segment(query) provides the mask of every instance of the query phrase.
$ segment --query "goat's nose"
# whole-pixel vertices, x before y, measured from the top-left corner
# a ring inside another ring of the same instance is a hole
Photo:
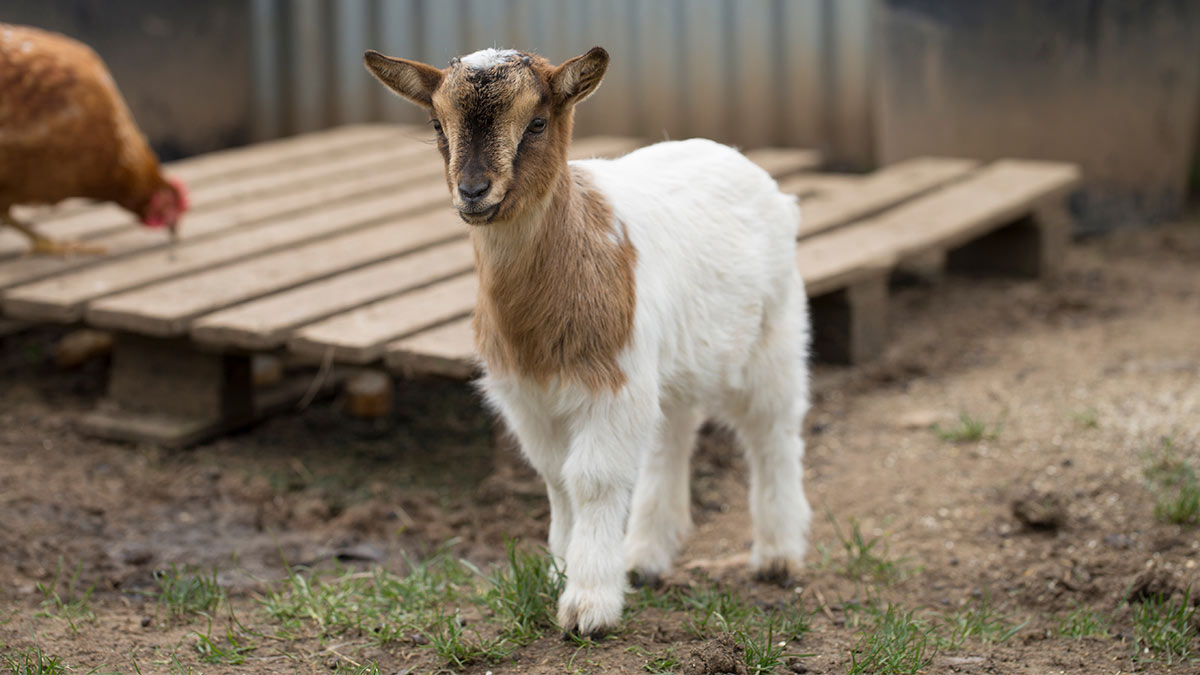
[[[484,197],[490,189],[491,185],[491,181],[485,178],[459,180],[458,187],[461,197],[466,201],[471,202],[478,201]]]

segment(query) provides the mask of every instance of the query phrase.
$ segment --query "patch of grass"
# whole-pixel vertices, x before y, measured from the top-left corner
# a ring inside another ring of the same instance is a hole
[[[593,672],[602,666],[598,659],[592,658],[591,653],[592,648],[597,646],[595,642],[588,638],[571,635],[570,639],[577,647],[565,663],[565,672],[571,675],[582,675],[585,671],[583,667],[575,665],[582,653],[583,656],[582,662],[590,669],[585,672]]]
[[[808,612],[798,602],[794,604],[787,604],[764,612],[766,624],[773,633],[780,638],[791,640],[799,639],[811,630],[812,613]]]
[[[645,671],[657,675],[664,675],[672,673],[681,664],[672,647],[668,647],[662,652],[656,655],[636,645],[627,648],[625,652],[648,658],[643,666]]]
[[[452,669],[502,659],[516,648],[536,640],[555,626],[554,605],[565,584],[565,578],[546,554],[520,552],[511,541],[507,546],[508,564],[490,575],[448,555],[448,548],[419,564],[409,562],[410,573],[402,577],[379,568],[366,572],[343,570],[327,573],[293,570],[281,587],[266,592],[258,601],[267,614],[281,623],[280,636],[287,637],[313,628],[321,639],[337,636],[366,636],[382,647],[416,633],[425,637],[427,646]],[[467,626],[458,611],[464,605],[476,605],[491,610],[488,620],[496,632]]]
[[[991,602],[990,595],[984,594],[979,601],[943,617],[940,626],[945,633],[938,638],[938,646],[952,650],[959,650],[967,640],[977,640],[984,644],[1003,643],[1013,637],[1027,622],[1016,624],[1009,622],[1006,616],[999,614]]]
[[[506,542],[507,567],[488,578],[491,588],[486,598],[488,604],[506,624],[505,633],[508,638],[520,645],[528,644],[542,635],[544,631],[555,626],[554,610],[555,604],[565,585],[565,577],[550,556],[518,551],[511,540]]]
[[[829,520],[834,526],[836,535],[845,555],[844,560],[839,563],[833,562],[833,556],[826,551],[822,550],[823,565],[838,565],[840,573],[849,578],[860,581],[871,580],[887,584],[903,580],[908,577],[909,571],[902,560],[889,560],[886,543],[880,536],[868,538],[863,535],[859,524],[854,518],[850,519],[851,531],[847,537],[830,513]]]
[[[465,624],[456,612],[450,615],[443,614],[438,616],[428,630],[423,633],[428,640],[428,645],[446,663],[461,669],[477,662],[491,662],[499,660],[510,654],[515,645],[511,645],[503,636],[490,640],[484,638],[475,630],[473,639],[467,635]]]
[[[680,597],[685,609],[691,609],[692,615],[683,624],[686,631],[698,638],[708,637],[717,633],[730,633],[743,648],[745,663],[752,674],[773,673],[777,667],[783,665],[783,658],[794,655],[786,652],[787,643],[810,631],[811,615],[798,604],[788,604],[767,608],[749,605],[726,588],[718,586],[704,586]]]
[[[412,631],[434,623],[445,604],[454,602],[475,588],[472,572],[443,551],[420,564],[409,562],[410,573],[402,578],[379,567],[367,572],[344,570],[326,573],[291,570],[281,589],[267,591],[258,601],[267,614],[280,622],[283,633],[295,633],[314,626],[321,637],[349,634],[368,636],[379,646],[390,644]]]
[[[1155,516],[1158,520],[1170,523],[1195,526],[1200,524],[1200,485],[1195,480],[1183,485],[1175,493],[1159,495],[1155,507]]]
[[[1110,630],[1110,619],[1105,615],[1085,607],[1078,607],[1060,619],[1057,630],[1059,635],[1077,640],[1087,637],[1108,637]]]
[[[1182,599],[1176,600],[1155,596],[1133,606],[1132,618],[1136,635],[1134,660],[1165,660],[1167,664],[1192,659],[1197,635],[1191,620],[1197,609],[1190,604],[1190,587],[1183,595]]]
[[[338,675],[382,675],[382,671],[376,661],[372,661],[359,665],[343,665],[340,661],[334,671]]]
[[[914,675],[931,664],[938,648],[932,626],[916,617],[915,611],[904,611],[890,604],[884,612],[876,608],[874,624],[869,631],[862,632],[850,654],[850,664],[847,671],[848,675],[859,675],[869,673],[892,673],[902,675]]]
[[[785,652],[787,641],[775,641],[774,625],[769,623],[766,632],[757,639],[743,631],[735,631],[735,638],[743,648],[743,658],[750,675],[770,675],[776,672],[776,669],[784,665],[784,658],[789,655]]]
[[[178,654],[172,653],[169,660],[164,663],[168,668],[167,672],[173,675],[192,675],[194,672],[191,666],[183,664],[179,659]],[[141,673],[140,668],[137,673]]]
[[[965,411],[960,413],[958,422],[945,426],[938,424],[934,425],[933,429],[940,439],[950,442],[960,443],[994,439],[998,435],[999,427],[990,429],[987,422],[979,418],[974,417]]]
[[[757,609],[745,603],[726,588],[717,586],[703,586],[691,592],[683,598],[685,605],[692,610],[692,616],[685,620],[683,628],[696,637],[706,637],[716,632],[728,632],[733,633],[749,624],[756,613]]]
[[[63,561],[60,556],[54,577],[49,584],[37,583],[36,587],[43,594],[42,609],[37,616],[49,617],[53,616],[66,620],[72,632],[78,632],[79,628],[76,622],[80,620],[93,620],[95,615],[89,604],[95,589],[94,585],[81,592],[78,586],[78,581],[82,568],[81,564],[77,565],[75,573],[65,581],[65,595],[60,595],[59,588],[63,571]]]
[[[1144,475],[1156,495],[1155,518],[1163,522],[1186,525],[1200,525],[1200,484],[1195,466],[1187,459],[1178,457],[1172,438],[1164,436],[1157,451],[1149,454],[1145,462]]]
[[[632,594],[626,596],[625,609],[628,615],[652,608],[667,611],[681,611],[687,609],[688,605],[681,594],[676,588],[657,589],[646,586],[634,590]]]
[[[1071,418],[1078,427],[1090,430],[1099,428],[1099,419],[1098,412],[1093,408],[1087,408],[1085,409],[1076,411],[1071,414]]]
[[[56,657],[48,655],[38,646],[33,646],[8,652],[0,656],[0,664],[14,675],[64,675],[71,670],[68,666]]]
[[[192,614],[204,614],[214,612],[225,599],[225,592],[217,580],[217,572],[215,568],[209,573],[192,569],[181,570],[173,563],[168,570],[154,572],[154,580],[156,587],[154,594],[160,607],[164,609],[169,616],[176,617]]]
[[[256,645],[247,643],[236,635],[232,628],[227,628],[224,639],[218,636],[214,639],[210,628],[209,632],[204,634],[197,632],[192,633],[198,639],[195,647],[201,661],[206,663],[217,664],[238,665],[244,663],[247,655],[257,649]]]

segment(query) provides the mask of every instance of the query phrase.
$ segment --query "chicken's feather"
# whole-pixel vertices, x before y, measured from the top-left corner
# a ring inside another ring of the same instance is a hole
[[[137,126],[103,61],[89,47],[65,36],[37,29],[0,23],[0,212],[15,204],[53,203],[72,196],[114,201],[138,213],[153,193],[164,185],[157,160]]]

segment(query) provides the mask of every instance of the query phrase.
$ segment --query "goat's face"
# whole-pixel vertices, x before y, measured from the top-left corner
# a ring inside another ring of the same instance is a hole
[[[564,168],[572,127],[574,105],[586,98],[600,83],[608,64],[608,53],[598,47],[557,67],[538,56],[510,50],[487,49],[452,61],[446,70],[420,63],[387,57],[369,50],[364,58],[369,71],[388,87],[430,111],[439,149],[445,160],[447,181],[455,208],[467,223],[478,225],[511,221],[543,201]]]

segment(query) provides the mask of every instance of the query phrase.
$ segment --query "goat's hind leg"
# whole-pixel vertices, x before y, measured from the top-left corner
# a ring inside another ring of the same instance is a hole
[[[657,585],[661,576],[668,572],[684,541],[693,528],[690,507],[690,456],[694,447],[697,428],[702,420],[698,410],[692,405],[679,405],[665,409],[658,446],[646,449],[634,494],[625,542],[626,562],[634,585]]]
[[[804,491],[802,465],[805,447],[801,431],[808,404],[807,366],[803,333],[796,329],[768,335],[748,364],[746,389],[732,396],[724,411],[737,433],[745,451],[750,477],[750,508],[753,520],[754,539],[750,567],[760,579],[779,581],[795,578],[802,568],[810,528],[812,512]]]

